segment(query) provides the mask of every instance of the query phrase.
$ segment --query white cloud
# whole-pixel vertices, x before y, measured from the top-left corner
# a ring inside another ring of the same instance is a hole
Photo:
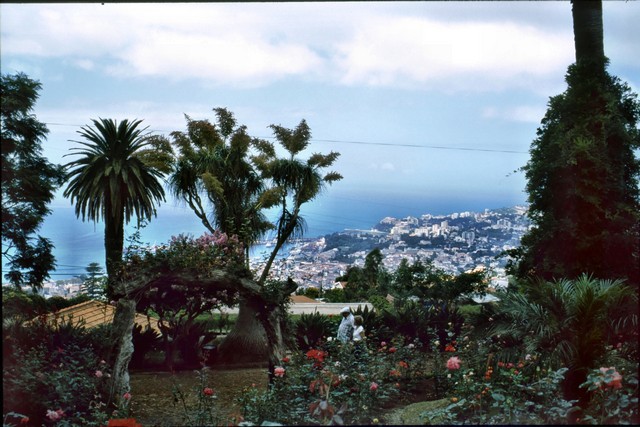
[[[562,72],[571,61],[573,39],[570,32],[564,31],[554,33],[544,32],[532,27],[501,22],[473,23],[438,22],[427,19],[402,17],[394,19],[375,18],[365,24],[352,39],[341,43],[339,66],[344,72],[342,80],[346,85],[364,82],[374,85],[424,85],[431,88],[441,85],[455,85],[459,88],[470,89],[492,86],[496,87],[522,86],[527,84],[527,79],[554,76]]]
[[[517,122],[532,123],[538,124],[544,116],[546,112],[546,107],[539,105],[519,105],[521,106],[497,107],[493,106],[485,107],[482,112],[482,117],[489,119],[498,119]]]
[[[196,78],[219,84],[241,84],[253,86],[292,76],[302,78],[317,77],[328,83],[432,87],[451,85],[452,77],[464,86],[477,86],[500,80],[500,86],[517,84],[528,76],[542,77],[563,70],[572,51],[571,30],[554,33],[519,24],[504,22],[469,22],[439,21],[399,14],[386,15],[371,5],[314,5],[310,8],[299,5],[263,5],[249,7],[241,5],[155,4],[91,5],[5,5],[2,34],[4,54],[76,58],[77,65],[86,69],[92,59],[102,58],[113,62],[108,71],[119,75],[158,76],[173,79]],[[352,19],[335,19],[345,11]]]
[[[255,87],[288,78],[311,79],[327,84],[366,85],[440,90],[450,92],[465,90],[492,91],[519,88],[549,93],[574,58],[570,8],[551,3],[494,5],[490,2],[475,2],[468,6],[457,4],[348,2],[344,3],[202,4],[166,4],[2,5],[2,41],[3,55],[72,59],[83,70],[95,63],[108,64],[102,70],[122,77],[149,76],[179,80],[196,78],[211,84]],[[616,41],[606,40],[608,53],[629,55],[633,39],[612,28],[608,33]],[[605,19],[619,21],[638,12],[638,8],[607,5]],[[549,16],[548,22],[541,21],[541,16]],[[624,63],[635,61],[627,58]]]

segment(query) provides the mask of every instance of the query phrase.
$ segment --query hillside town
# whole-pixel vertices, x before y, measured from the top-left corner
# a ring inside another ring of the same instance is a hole
[[[314,287],[322,291],[344,286],[335,279],[345,274],[349,266],[363,266],[367,253],[378,247],[384,256],[383,263],[388,272],[395,271],[403,258],[412,263],[419,259],[423,261],[431,260],[434,266],[451,275],[480,268],[487,271],[493,288],[506,287],[507,283],[505,268],[508,258],[503,255],[504,251],[517,248],[521,238],[530,226],[526,216],[527,208],[522,206],[480,212],[463,212],[440,215],[424,214],[418,218],[410,216],[403,218],[386,217],[369,230],[349,229],[320,237],[300,239],[285,248],[276,261],[272,270],[274,277],[284,279],[291,277],[302,288]],[[70,279],[45,282],[40,293],[46,298],[57,296],[65,298],[73,298],[81,292],[82,281],[79,277]],[[264,250],[252,258],[251,268],[259,271],[270,248],[267,241]]]
[[[347,229],[333,234],[313,239],[301,239],[293,244],[272,270],[275,276],[281,278],[292,277],[302,288],[313,287],[323,291],[344,285],[334,280],[344,274],[349,266],[363,266],[367,253],[378,247],[384,257],[384,266],[389,271],[395,271],[404,258],[411,264],[417,260],[432,261],[434,266],[451,275],[475,269],[487,270],[493,288],[506,287],[508,282],[505,269],[508,259],[503,252],[519,247],[521,238],[530,227],[526,207],[516,206],[511,208],[487,210],[481,213],[469,212],[452,213],[448,215],[437,215],[425,214],[418,218],[411,216],[399,219],[390,217],[384,218],[370,230]],[[251,267],[259,269],[263,260],[259,259]]]

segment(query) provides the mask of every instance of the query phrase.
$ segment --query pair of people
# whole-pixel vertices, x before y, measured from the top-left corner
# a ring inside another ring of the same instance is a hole
[[[337,338],[342,342],[361,341],[364,337],[363,317],[359,316],[354,316],[351,312],[351,310],[349,306],[343,308],[340,312],[343,317],[339,326]]]

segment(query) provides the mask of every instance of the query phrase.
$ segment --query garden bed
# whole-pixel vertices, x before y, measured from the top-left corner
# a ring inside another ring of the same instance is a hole
[[[195,370],[183,370],[174,372],[158,371],[132,371],[130,380],[132,397],[131,416],[146,427],[183,426],[189,425],[185,416],[185,412],[182,402],[174,400],[173,388],[177,386],[187,397],[186,401],[188,405],[195,405],[197,401],[195,390],[200,390],[201,382]],[[266,390],[267,380],[267,368],[243,368],[227,369],[209,368],[205,370],[208,379],[206,386],[210,387],[216,392],[218,409],[221,423],[226,424],[226,421],[240,414],[242,409],[238,405],[236,400],[244,390],[250,387]],[[416,393],[403,395],[401,399],[389,402],[384,406],[380,419],[381,423],[387,425],[415,425],[420,415],[415,408],[434,405],[427,403],[435,398],[432,379],[426,379],[416,387]],[[441,401],[434,401],[435,405]]]

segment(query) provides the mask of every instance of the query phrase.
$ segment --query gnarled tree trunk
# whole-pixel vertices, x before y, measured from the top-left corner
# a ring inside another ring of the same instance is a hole
[[[134,350],[132,340],[132,332],[135,316],[136,303],[134,297],[136,293],[150,286],[162,286],[171,284],[196,282],[209,286],[238,290],[247,305],[255,314],[253,318],[265,333],[265,359],[269,364],[269,378],[272,379],[275,366],[281,361],[285,348],[281,327],[283,317],[281,299],[288,298],[290,293],[295,289],[295,285],[291,280],[278,292],[277,301],[269,301],[264,295],[260,286],[252,280],[238,277],[222,270],[217,270],[212,272],[205,278],[193,273],[184,272],[153,271],[146,274],[140,274],[132,281],[118,284],[118,294],[123,295],[118,302],[114,321],[115,359],[109,399],[109,404],[115,400],[116,404],[130,388],[128,366]]]
[[[117,404],[125,393],[130,391],[128,367],[134,350],[132,338],[132,333],[135,317],[135,310],[136,304],[134,300],[127,297],[119,298],[114,316],[113,325],[113,329],[115,357],[112,379],[109,395],[108,403],[114,402]]]

